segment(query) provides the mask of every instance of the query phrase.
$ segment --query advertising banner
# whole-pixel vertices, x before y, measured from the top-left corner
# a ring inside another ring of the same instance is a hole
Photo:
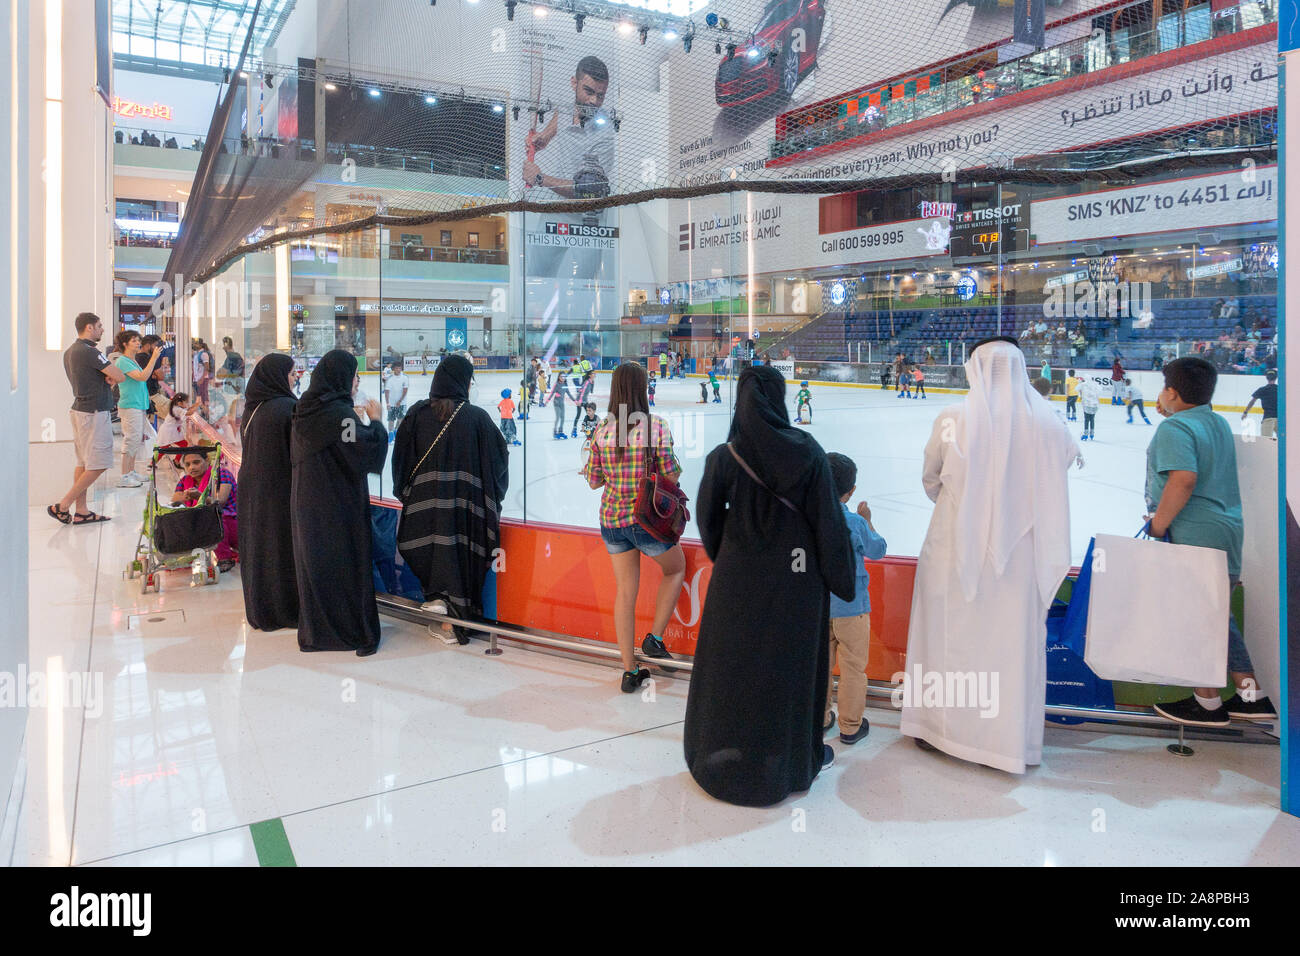
[[[1174,179],[1135,186],[1032,202],[1033,234],[1039,244],[1207,227],[1275,221],[1278,209],[1277,166],[1248,167],[1238,171]]]

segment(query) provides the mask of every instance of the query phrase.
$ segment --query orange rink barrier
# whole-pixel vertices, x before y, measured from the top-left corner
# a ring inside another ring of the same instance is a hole
[[[575,637],[615,643],[613,611],[615,584],[611,563],[599,530],[505,519],[501,526],[505,568],[497,573],[497,620]],[[867,671],[869,678],[886,682],[904,668],[909,617],[916,566],[915,558],[889,558],[868,562],[872,637]],[[694,656],[712,565],[698,540],[682,539],[686,560],[685,580],[674,613],[662,639],[674,654]],[[660,571],[652,559],[641,557],[641,584],[637,605],[637,641],[650,628]]]

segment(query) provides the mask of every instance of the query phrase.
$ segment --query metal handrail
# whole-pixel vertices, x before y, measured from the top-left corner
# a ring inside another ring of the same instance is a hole
[[[419,623],[448,623],[489,634],[487,655],[501,654],[498,642],[499,637],[526,645],[534,645],[621,663],[621,655],[617,648],[596,642],[550,634],[489,621],[467,621],[427,610],[418,602],[390,594],[378,594],[377,601],[380,611],[391,616]],[[1153,712],[1108,710],[1097,708],[1057,705],[1047,705],[1045,716],[1074,718],[1082,721],[1139,728],[1150,728],[1178,732],[1180,749],[1183,738],[1190,735],[1195,739],[1216,740],[1233,739],[1257,743],[1278,743],[1271,723],[1246,723],[1225,728],[1186,728]],[[670,662],[634,652],[636,661],[662,669],[666,666],[688,674],[693,671],[693,660],[676,658]],[[893,688],[868,684],[867,692],[869,705],[892,700]],[[1069,729],[1074,725],[1062,725]]]

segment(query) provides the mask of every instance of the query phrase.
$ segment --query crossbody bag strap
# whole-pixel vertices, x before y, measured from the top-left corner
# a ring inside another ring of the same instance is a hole
[[[256,414],[265,402],[265,401],[258,403],[254,408],[253,412],[243,424],[241,430],[241,436],[246,438],[248,428],[249,428]]]
[[[434,448],[443,436],[460,410],[467,403],[463,402],[458,405],[413,470],[402,491],[402,499],[408,497],[413,486],[415,477]]]
[[[794,504],[784,497],[774,492],[753,470],[737,451],[732,443],[728,442],[727,447],[732,455],[749,476],[761,487],[792,511],[801,514]]]

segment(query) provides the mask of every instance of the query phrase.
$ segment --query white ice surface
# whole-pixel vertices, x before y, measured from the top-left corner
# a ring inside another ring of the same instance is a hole
[[[933,506],[923,491],[920,478],[924,448],[939,410],[964,398],[961,394],[934,393],[927,399],[898,399],[893,390],[813,384],[813,433],[825,450],[845,453],[859,465],[858,486],[852,504],[864,498],[872,508],[875,528],[887,538],[889,555],[912,556],[919,554]],[[1081,562],[1092,534],[1136,534],[1144,515],[1145,450],[1160,419],[1148,401],[1147,413],[1153,425],[1127,424],[1125,408],[1110,405],[1105,397],[1096,422],[1097,440],[1080,444],[1086,467],[1069,471],[1073,563]],[[597,528],[600,491],[589,489],[580,474],[582,439],[553,440],[554,412],[549,407],[533,410],[527,422],[516,421],[522,446],[512,448],[510,487],[502,512],[510,518]],[[664,381],[657,386],[655,412],[669,419],[683,471],[682,485],[694,501],[707,454],[727,437],[735,382],[722,381],[723,404],[698,405],[700,377]],[[479,371],[474,400],[496,417],[501,388],[512,387],[518,403],[518,372]],[[426,396],[431,377],[413,376],[408,404]],[[597,413],[603,415],[608,397],[609,375],[597,376]],[[574,405],[566,401],[566,435],[571,433]],[[373,377],[363,383],[363,390],[376,395],[379,381]],[[1082,414],[1068,425],[1077,439],[1082,432]],[[1224,415],[1234,431],[1241,431],[1240,414]],[[382,494],[392,497],[391,475],[382,476]],[[793,419],[796,386],[787,386],[787,397]],[[686,536],[699,537],[693,519]]]

